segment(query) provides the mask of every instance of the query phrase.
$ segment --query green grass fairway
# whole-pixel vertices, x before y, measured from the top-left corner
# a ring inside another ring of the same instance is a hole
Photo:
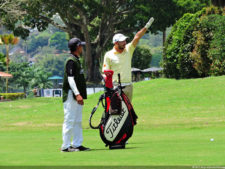
[[[224,154],[225,146],[225,76],[199,79],[180,80],[164,79],[159,79],[135,83],[134,86],[134,97],[133,102],[134,108],[139,117],[138,124],[135,128],[133,135],[125,149],[119,150],[109,150],[101,140],[97,130],[90,129],[88,121],[92,109],[96,104],[99,97],[102,92],[89,96],[85,103],[83,114],[83,123],[84,145],[92,148],[92,151],[86,152],[60,153],[60,148],[62,141],[63,105],[60,98],[40,98],[26,99],[9,102],[0,102],[0,166],[225,166]],[[100,105],[93,119],[93,123],[98,124],[103,110]]]

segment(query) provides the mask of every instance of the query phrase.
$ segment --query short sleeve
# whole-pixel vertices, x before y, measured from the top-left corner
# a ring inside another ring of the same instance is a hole
[[[74,77],[76,73],[76,65],[74,61],[70,60],[67,62],[66,68],[66,72],[68,77]]]
[[[107,52],[104,57],[103,65],[102,67],[102,71],[103,73],[105,69],[106,70],[110,69],[110,60],[108,56],[107,57]]]
[[[126,48],[132,58],[132,56],[133,54],[135,49],[134,45],[132,43],[128,43],[130,44],[127,44]]]

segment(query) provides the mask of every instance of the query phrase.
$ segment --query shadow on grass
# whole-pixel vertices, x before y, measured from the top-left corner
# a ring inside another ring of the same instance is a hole
[[[91,149],[91,151],[111,151],[122,150],[126,151],[126,149],[136,149],[139,147],[127,147],[123,149],[111,149],[107,148],[103,149],[104,148],[96,149]]]

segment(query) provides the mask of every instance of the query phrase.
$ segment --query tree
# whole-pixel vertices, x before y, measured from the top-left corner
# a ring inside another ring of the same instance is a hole
[[[200,11],[194,14],[187,13],[174,25],[170,35],[169,36],[165,48],[165,54],[163,57],[163,62],[164,72],[166,77],[175,78],[188,78],[205,77],[213,75],[225,75],[225,28],[225,17],[224,19],[225,9],[212,6],[207,8],[204,8]]]
[[[34,74],[33,78],[31,82],[31,87],[40,88],[40,89],[51,88],[52,86],[51,82],[47,79],[51,76],[51,73],[44,71],[45,70],[41,67],[34,67]]]
[[[69,34],[70,38],[76,36],[86,41],[86,48],[85,61],[88,73],[87,78],[90,81],[95,81],[100,80],[99,65],[99,59],[102,55],[103,50],[105,50],[108,44],[111,40],[114,33],[119,32],[128,34],[132,34],[140,28],[138,21],[134,17],[136,12],[138,12],[136,6],[138,2],[137,0],[117,0],[113,1],[103,0],[68,0],[64,1],[58,0],[27,0],[25,5],[20,5],[28,15],[24,15],[23,24],[32,28],[37,27],[39,31],[45,30],[48,26],[49,23],[64,31]],[[59,23],[55,21],[53,16],[59,16],[63,24],[59,24]]]
[[[3,71],[4,69],[4,65],[6,64],[5,61],[5,55],[1,53],[0,54],[0,71]]]
[[[53,46],[57,49],[61,51],[64,50],[68,50],[68,45],[67,40],[68,42],[67,34],[64,32],[57,32],[53,34],[50,39],[49,45],[52,46]]]
[[[48,79],[52,74],[48,72],[45,71],[42,67],[38,66],[30,66],[29,63],[13,63],[13,61],[10,65],[10,71],[13,76],[13,79],[10,80],[12,84],[16,85],[17,89],[19,87],[23,87],[24,93],[26,93],[28,88],[32,87],[43,88],[47,88],[52,87],[52,85],[50,81]]]
[[[150,65],[152,57],[151,52],[148,46],[137,46],[136,50],[134,52],[132,60],[132,67],[138,68],[141,69],[145,69],[150,67]]]
[[[47,32],[43,32],[39,34],[36,34],[32,35],[28,42],[27,42],[29,45],[27,51],[29,53],[35,53],[36,51],[39,47],[43,47],[48,45],[48,42],[50,38],[50,36]]]
[[[151,48],[152,57],[151,66],[152,67],[160,67],[160,63],[162,59],[162,51],[163,51],[161,46],[159,47]]]
[[[35,60],[35,65],[43,67],[43,70],[47,72],[51,72],[54,76],[55,75],[63,76],[64,72],[64,63],[66,59],[68,56],[68,54],[64,54],[58,53],[56,52],[58,51],[53,48],[45,47],[38,49],[38,54],[34,56]]]
[[[7,22],[16,22],[14,21],[20,17],[20,16],[24,14],[24,12],[25,11],[21,10],[20,4],[21,6],[21,1],[17,0],[1,0],[0,3],[0,25],[5,24],[7,24]]]
[[[9,71],[9,64],[10,60],[9,55],[9,51],[10,45],[15,45],[19,42],[19,38],[14,36],[13,34],[6,34],[1,36],[1,40],[5,46],[6,50],[6,73],[10,72]],[[6,78],[6,94],[8,91],[8,78]]]
[[[0,71],[4,71],[5,69],[5,55],[1,53],[0,54]],[[3,86],[0,88],[0,92],[3,92],[3,88],[4,84],[3,80],[0,78],[0,86]]]
[[[3,24],[8,30],[13,30],[15,36],[19,35],[23,38],[27,38],[25,37],[29,36],[29,30],[25,29],[24,28],[21,22],[17,22],[23,19],[23,17],[26,13],[26,11],[22,8],[26,5],[25,0],[1,0],[0,3],[0,28]]]
[[[32,67],[29,66],[29,63],[13,63],[13,61],[10,65],[10,71],[13,76],[13,79],[10,80],[12,84],[13,83],[17,85],[17,87],[23,87],[24,93],[26,93],[27,89],[28,88],[33,77],[33,74]]]
[[[211,1],[214,6],[223,7],[225,6],[225,1],[223,0],[211,0]]]
[[[156,34],[159,31],[163,32],[163,46],[164,46],[166,38],[166,28],[167,28],[171,26],[187,12],[194,13],[200,10],[204,7],[208,5],[210,1],[208,0],[167,0],[169,1],[161,0],[140,0],[140,4],[138,7],[143,14],[142,13],[139,17],[141,21],[145,21],[142,19],[142,14],[144,17],[153,16],[155,19],[154,23],[151,27],[151,32]],[[139,15],[139,13],[136,14]]]
[[[5,69],[5,55],[1,53],[0,54],[0,71],[4,71]],[[3,86],[0,88],[0,92],[4,92],[3,91],[4,82],[2,78],[0,78],[0,86]]]
[[[106,0],[31,0],[24,0],[24,2],[21,6],[26,13],[23,17],[23,24],[32,28],[36,27],[40,31],[44,30],[51,24],[60,29],[68,33],[70,38],[76,36],[86,41],[85,63],[87,70],[87,77],[88,81],[96,81],[100,80],[99,65],[99,60],[103,53],[108,47],[114,34],[119,32],[124,33],[127,35],[133,35],[134,32],[139,30],[146,23],[150,16],[154,16],[156,20],[151,30],[156,33],[159,30],[165,31],[165,28],[173,24],[181,15],[180,11],[184,14],[183,9],[178,11],[179,7],[176,2],[180,0],[172,0],[168,1],[160,0],[112,0],[114,1]],[[192,3],[209,0],[188,0]],[[61,19],[61,23],[56,21],[55,16]],[[10,28],[18,28],[13,26]]]

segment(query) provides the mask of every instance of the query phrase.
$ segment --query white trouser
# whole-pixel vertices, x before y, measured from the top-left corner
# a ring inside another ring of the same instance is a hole
[[[82,113],[83,105],[78,104],[76,100],[73,97],[72,92],[73,91],[69,90],[67,100],[63,103],[64,105],[64,119],[62,135],[63,135],[63,140],[62,149],[65,149],[71,146],[71,145],[75,147],[81,146],[83,141],[82,128]],[[71,141],[71,137],[72,139],[72,144]]]

